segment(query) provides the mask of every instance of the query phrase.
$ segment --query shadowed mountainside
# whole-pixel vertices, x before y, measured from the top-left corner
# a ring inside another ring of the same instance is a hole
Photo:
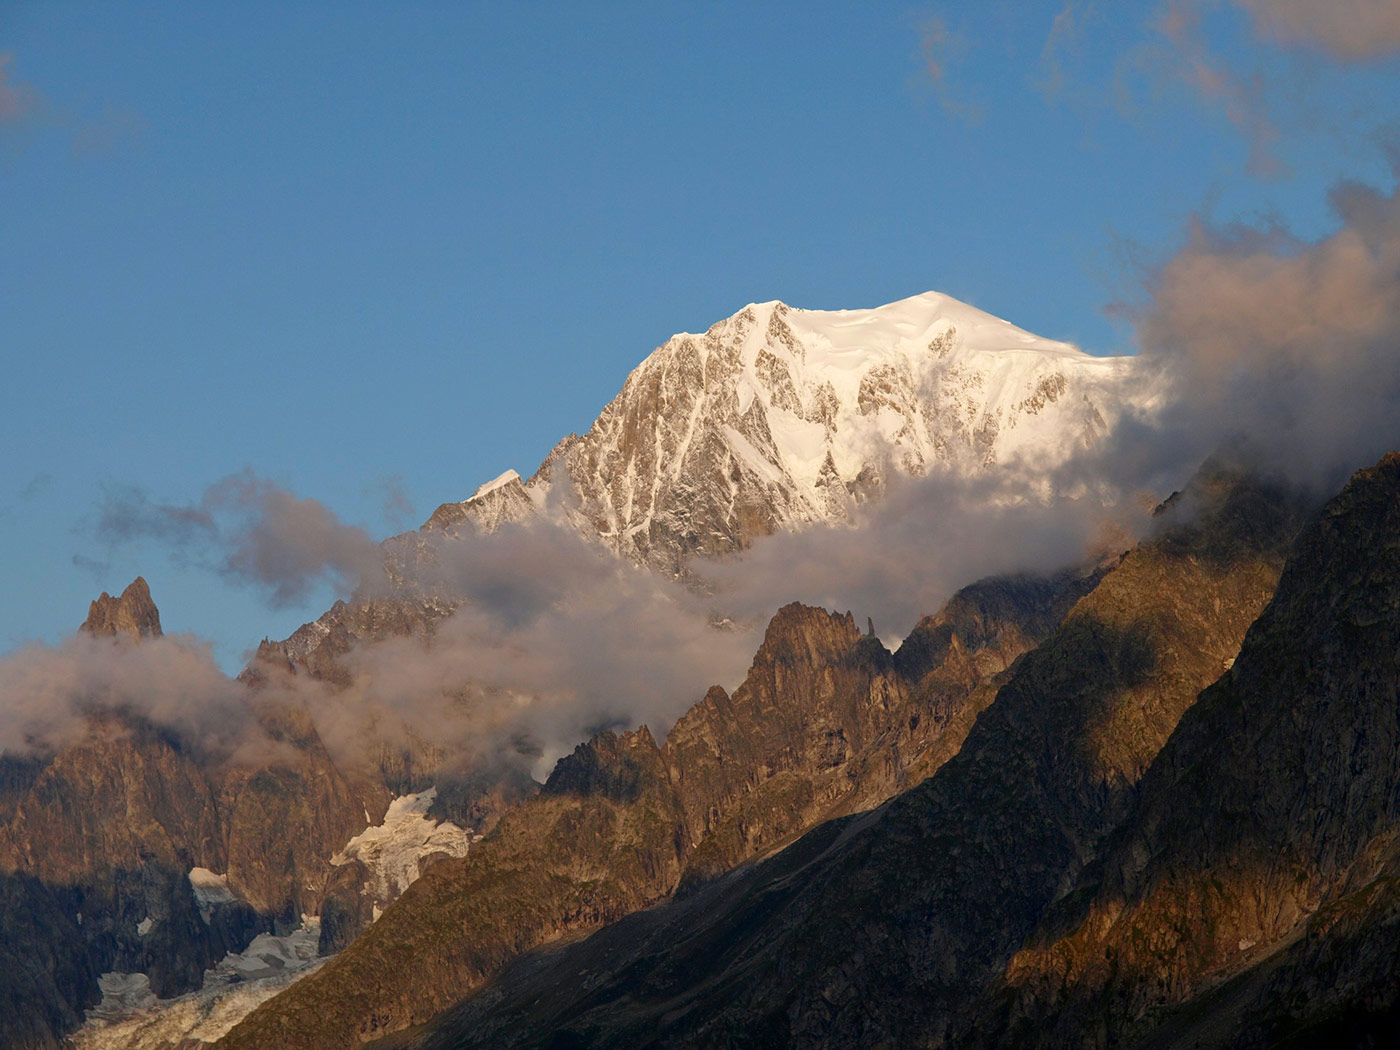
[[[0,1000],[18,1007],[0,1009],[0,1045],[12,1050],[54,1047],[100,997],[97,976],[108,971],[147,974],[152,992],[166,998],[201,986],[205,971],[230,951],[241,950],[259,931],[296,926],[303,912],[317,914],[335,885],[354,865],[333,867],[330,857],[386,810],[390,795],[381,785],[348,778],[330,757],[304,711],[263,701],[250,691],[249,702],[267,745],[267,761],[254,765],[213,755],[129,710],[94,706],[81,722],[79,734],[55,749],[0,757]],[[105,594],[93,603],[83,630],[99,645],[162,644],[159,615],[144,580],[139,578],[116,600]],[[226,875],[228,900],[199,901],[189,877],[195,867]]]
[[[1392,454],[1356,476],[1301,536],[1274,599],[1251,631],[1232,669],[1200,698],[1144,778],[1140,800],[1102,857],[1009,968],[995,1006],[983,1013],[983,1042],[1022,1046],[1131,1046],[1140,1044],[1243,1048],[1364,1044],[1368,1034],[1394,1036],[1400,985],[1396,969],[1400,874],[1400,455]]]

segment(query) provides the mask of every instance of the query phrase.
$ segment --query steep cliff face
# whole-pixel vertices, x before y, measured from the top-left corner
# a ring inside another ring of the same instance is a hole
[[[69,905],[70,916],[82,915],[81,931],[99,969],[147,972],[158,994],[170,994],[198,984],[204,969],[228,949],[200,917],[185,875],[195,866],[224,870],[215,790],[199,767],[154,728],[125,717],[93,717],[87,738],[60,751],[45,768],[0,833],[0,862],[7,871],[23,872],[40,880]]]
[[[81,929],[58,895],[39,880],[21,873],[0,872],[0,1046],[15,1050],[49,1050],[58,1046],[62,1034],[81,1024],[83,1010],[99,1001],[98,971],[87,950]]]
[[[429,1047],[535,1045],[552,1037],[563,1046],[867,1047],[944,1044],[961,1014],[1029,934],[1045,905],[1066,889],[1130,806],[1135,786],[1199,690],[1221,674],[1272,592],[1298,519],[1282,494],[1226,473],[1208,473],[1196,481],[1189,501],[1205,509],[1188,523],[1164,514],[1162,535],[1128,553],[1074,606],[1052,637],[1017,661],[957,753],[922,783],[871,813],[823,825],[768,861],[730,873],[673,904],[631,918],[562,953],[523,961],[497,978],[490,995],[467,1001],[436,1028],[403,1044]],[[581,970],[590,973],[586,988],[564,975]]]
[[[424,1021],[467,994],[523,950],[618,920],[681,889],[691,894],[743,860],[780,846],[825,817],[875,804],[903,785],[949,736],[967,731],[954,715],[1049,627],[1091,584],[1073,575],[1050,582],[1022,579],[982,583],[966,590],[915,634],[937,633],[942,644],[917,645],[900,663],[850,617],[791,604],[775,615],[747,678],[732,696],[714,688],[674,728],[661,748],[645,729],[619,737],[603,733],[561,761],[539,796],[505,813],[496,829],[463,860],[441,862],[324,971],[294,987],[250,1017],[220,1045],[257,1047],[274,1037],[288,1047],[340,1047]],[[415,959],[411,974],[394,960]]]
[[[1151,1035],[1189,1045],[1266,1045],[1345,1031],[1337,1022],[1350,1011],[1354,1020],[1396,1009],[1400,996],[1394,977],[1395,878],[1400,869],[1400,457],[1393,454],[1355,478],[1301,537],[1274,599],[1251,631],[1230,671],[1200,697],[1143,780],[1141,798],[1105,854],[1031,948],[1014,959],[1006,975],[1009,1028],[999,1035],[1020,1045],[1060,1045],[1071,1035],[1082,1045],[1127,1046]],[[1242,972],[1245,976],[1184,1012],[1168,1010]]]
[[[1042,339],[944,295],[929,293],[870,310],[812,311],[776,302],[752,304],[701,334],[677,334],[642,362],[585,435],[566,437],[528,481],[509,471],[461,503],[442,505],[428,522],[429,529],[493,528],[555,506],[585,536],[596,537],[623,556],[678,576],[692,556],[730,553],[778,530],[846,521],[857,504],[878,495],[892,478],[944,472],[966,476],[993,470],[1042,470],[1103,439],[1124,411],[1150,400],[1129,359],[1092,358],[1067,344]]]

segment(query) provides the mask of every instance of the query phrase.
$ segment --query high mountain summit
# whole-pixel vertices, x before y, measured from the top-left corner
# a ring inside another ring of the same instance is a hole
[[[509,470],[462,502],[440,505],[426,527],[450,531],[465,525],[485,530],[556,507],[576,528],[625,556],[677,576],[690,556],[730,553],[779,530],[847,521],[856,505],[880,493],[892,478],[941,471],[968,477],[997,467],[1044,471],[1103,438],[1129,405],[1147,406],[1145,391],[1133,387],[1132,358],[1095,358],[1068,344],[1043,339],[943,294],[931,292],[869,310],[801,310],[776,301],[749,305],[701,334],[676,334],[642,361],[585,435],[565,437],[528,481]]]

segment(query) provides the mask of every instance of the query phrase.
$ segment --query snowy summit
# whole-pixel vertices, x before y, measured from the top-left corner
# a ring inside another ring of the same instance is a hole
[[[1067,343],[1042,338],[950,297],[932,291],[869,310],[803,310],[775,301],[749,305],[702,334],[678,333],[655,350],[636,368],[587,433],[562,441],[528,481],[510,471],[480,487],[469,501],[440,507],[429,525],[451,529],[464,522],[489,530],[558,502],[575,526],[631,559],[677,574],[690,555],[732,552],[773,531],[849,520],[855,504],[877,497],[891,478],[943,471],[968,476],[998,469],[1045,470],[1103,439],[1126,408],[1143,400],[1134,394],[1132,358],[1096,358]],[[566,498],[552,502],[564,474],[570,482]]]

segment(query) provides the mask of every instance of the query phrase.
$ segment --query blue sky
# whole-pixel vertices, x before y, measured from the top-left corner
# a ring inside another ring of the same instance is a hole
[[[382,536],[409,526],[510,466],[528,474],[564,433],[585,429],[641,357],[676,330],[701,330],[753,300],[823,308],[871,306],[932,288],[948,292],[1034,331],[1104,353],[1133,351],[1133,328],[1104,307],[1136,297],[1145,269],[1180,245],[1190,220],[1282,222],[1306,238],[1330,229],[1326,189],[1341,177],[1392,184],[1376,136],[1397,119],[1395,60],[1340,64],[1319,50],[1273,46],[1235,5],[1200,2],[1201,28],[1185,37],[1165,32],[1166,5],[1055,3],[923,4],[4,5],[0,14],[0,331],[6,363],[0,389],[0,651],[70,633],[99,589],[118,590],[139,572],[148,577],[168,629],[206,636],[227,668],[264,634],[280,638],[330,603],[327,587],[290,609],[148,544],[109,546],[94,531],[103,495],[136,487],[160,502],[194,502],[216,480],[249,467]]]

